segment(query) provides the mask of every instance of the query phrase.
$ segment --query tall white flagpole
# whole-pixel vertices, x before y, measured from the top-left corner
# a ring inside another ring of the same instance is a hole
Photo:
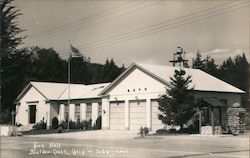
[[[71,52],[69,53],[68,64],[68,123],[67,121],[68,125],[67,124],[68,128],[69,131],[69,121],[70,117],[69,119],[69,114],[70,110],[69,112],[70,107],[69,109],[70,103],[70,76],[71,72],[70,71],[71,67],[70,69],[71,63]]]

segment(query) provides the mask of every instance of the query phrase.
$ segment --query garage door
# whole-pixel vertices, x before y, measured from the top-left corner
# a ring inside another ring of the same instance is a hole
[[[130,130],[138,130],[138,132],[141,126],[143,127],[146,127],[146,101],[142,100],[140,101],[131,101],[129,102],[130,108]]]
[[[124,130],[125,128],[125,106],[124,102],[110,102],[110,129],[113,130]]]
[[[165,126],[160,122],[162,121],[158,119],[158,114],[160,114],[160,111],[158,109],[159,104],[158,103],[156,100],[152,100],[151,102],[152,108],[152,131],[156,131],[157,129],[161,129]]]

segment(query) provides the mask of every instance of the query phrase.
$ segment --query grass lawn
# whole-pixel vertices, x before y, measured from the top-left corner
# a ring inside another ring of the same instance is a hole
[[[48,129],[41,129],[43,130],[38,130],[24,131],[21,133],[24,135],[33,135],[44,134],[48,134],[59,133],[57,129],[52,129],[46,130]],[[86,131],[88,130],[74,129],[69,129],[71,130],[64,129],[61,133],[75,132]]]

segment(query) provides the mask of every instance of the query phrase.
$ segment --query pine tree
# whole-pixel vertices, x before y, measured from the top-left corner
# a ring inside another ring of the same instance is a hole
[[[4,110],[8,109],[8,111],[14,110],[15,106],[13,102],[18,92],[18,88],[22,87],[23,80],[25,80],[24,74],[27,71],[23,68],[26,68],[25,64],[28,57],[28,55],[24,53],[24,50],[20,50],[16,48],[22,43],[22,41],[25,37],[19,35],[25,30],[19,28],[17,20],[18,16],[22,15],[16,7],[12,5],[13,0],[0,0],[0,27],[1,31],[0,36],[1,40],[0,53],[0,57],[1,79],[1,88],[0,92],[5,92],[0,94],[1,98],[1,105],[0,110]],[[0,124],[2,119],[1,117]]]
[[[22,43],[22,40],[26,37],[18,36],[18,35],[24,31],[24,30],[19,27],[17,21],[18,16],[22,15],[19,10],[15,9],[17,8],[11,4],[14,1],[12,0],[1,0],[0,3],[0,8],[1,32],[1,45],[0,50],[1,48],[1,53],[2,57],[6,57],[7,55],[14,54],[18,45]]]
[[[218,72],[218,65],[216,65],[214,59],[209,56],[208,55],[204,61],[204,67],[203,71],[204,71],[210,74],[210,75],[217,76]]]
[[[247,93],[243,95],[242,101],[242,105],[245,106],[248,104],[247,102],[249,94],[249,80],[250,76],[249,71],[249,64],[246,58],[244,53],[241,55],[237,55],[233,60],[230,56],[227,60],[226,59],[220,67],[219,69],[218,78],[222,79],[222,80],[231,84],[238,88],[239,88],[245,91]]]
[[[192,59],[192,68],[203,70],[204,70],[204,66],[206,66],[204,64],[205,60],[203,59],[202,58],[201,54],[198,52],[197,51],[196,58],[194,59]]]
[[[189,85],[192,81],[190,76],[184,77],[186,72],[182,69],[179,70],[175,70],[175,72],[174,77],[170,77],[171,82],[169,83],[171,84],[170,89],[166,88],[166,94],[161,96],[158,101],[159,103],[159,109],[161,112],[158,117],[162,122],[163,123],[167,125],[173,124],[174,125],[181,125],[181,129],[185,123],[192,117],[195,111],[194,109],[195,105],[193,93],[193,88],[190,88]]]

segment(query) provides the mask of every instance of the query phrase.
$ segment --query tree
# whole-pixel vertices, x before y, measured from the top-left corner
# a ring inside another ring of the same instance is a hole
[[[167,125],[173,124],[174,125],[181,125],[181,129],[185,123],[192,117],[195,111],[194,106],[195,108],[195,103],[193,93],[193,88],[190,88],[189,85],[192,81],[190,76],[188,75],[185,79],[185,73],[186,73],[184,69],[179,69],[181,70],[175,70],[175,72],[174,77],[170,77],[171,82],[170,83],[170,88],[166,88],[166,94],[161,96],[158,101],[159,103],[159,109],[161,112],[158,117],[162,122],[163,123]]]
[[[31,58],[31,62],[28,74],[29,80],[39,81],[43,81],[62,82],[66,82],[67,80],[67,65],[66,61],[62,60],[57,53],[53,48],[46,49],[46,48],[33,47],[28,50],[30,52]]]
[[[247,93],[243,95],[242,101],[242,105],[245,106],[247,105],[247,102],[249,94],[249,80],[250,76],[249,71],[249,64],[246,58],[244,53],[241,55],[237,55],[233,60],[230,56],[227,60],[226,59],[223,63],[219,68],[218,78],[222,79],[222,80],[231,84],[238,88],[239,88],[245,91]]]
[[[196,58],[194,59],[192,59],[192,68],[203,70],[204,70],[204,64],[205,60],[203,59],[202,58],[201,54],[198,52],[197,51]]]
[[[24,30],[19,27],[17,22],[16,20],[18,16],[22,15],[19,10],[17,10],[15,6],[11,5],[11,4],[13,0],[1,0],[0,4],[0,8],[1,24],[0,23],[1,29],[1,45],[0,50],[1,48],[1,53],[2,57],[5,57],[10,54],[15,52],[18,45],[22,43],[22,40],[26,37],[19,36],[18,38],[18,35],[24,31]]]
[[[28,57],[28,55],[24,53],[24,49],[20,50],[16,48],[22,43],[22,41],[25,37],[19,35],[25,30],[19,28],[17,20],[18,16],[22,15],[19,10],[15,9],[17,8],[11,4],[13,0],[0,0],[0,27],[1,29],[0,38],[1,36],[0,55],[1,79],[1,92],[5,92],[0,94],[1,98],[1,106],[0,110],[6,110],[5,115],[9,111],[14,109],[14,101],[13,99],[18,92],[16,87],[20,87],[20,84],[15,85],[12,83],[19,83],[23,81],[22,74],[24,70],[24,62],[25,64]],[[4,119],[7,120],[9,119]]]
[[[216,65],[214,59],[209,56],[208,55],[204,61],[204,66],[203,70],[211,75],[216,76],[218,75],[218,65]]]

